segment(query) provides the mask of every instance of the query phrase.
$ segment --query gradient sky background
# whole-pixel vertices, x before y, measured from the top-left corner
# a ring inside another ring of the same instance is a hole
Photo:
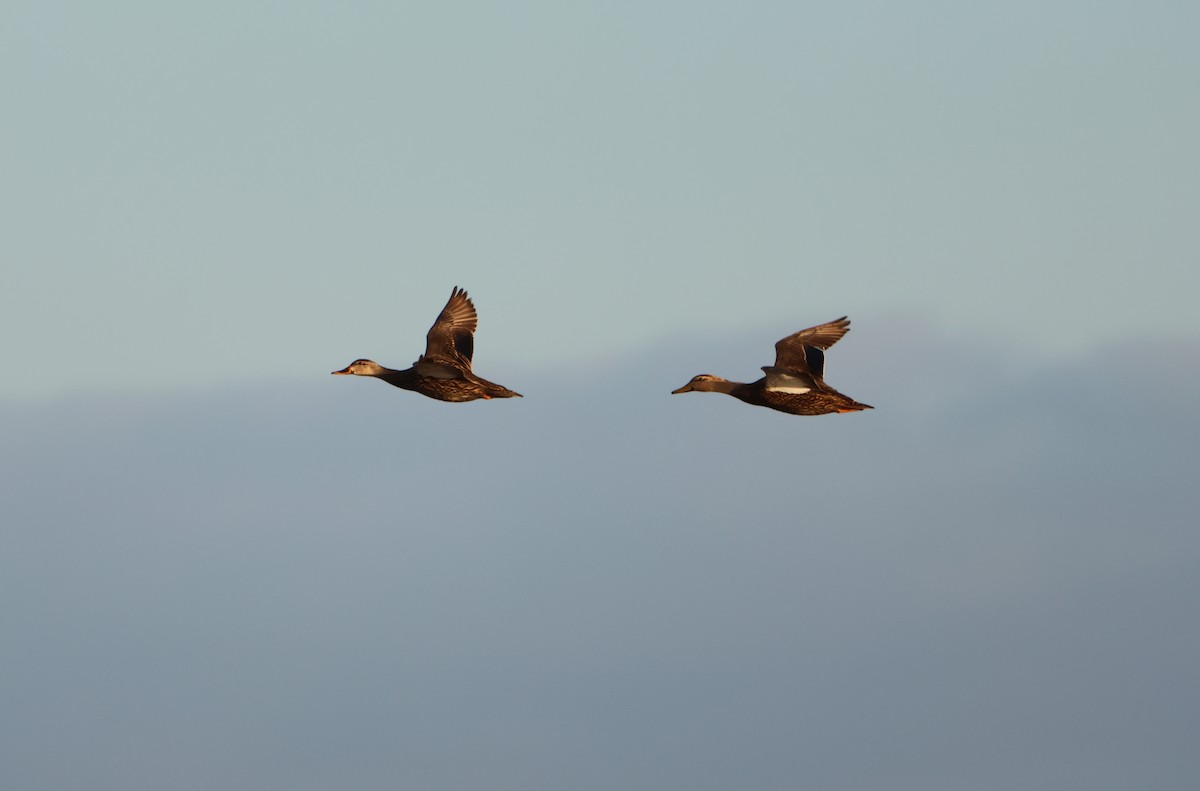
[[[6,788],[835,789],[1184,789],[1200,774],[1200,650],[1196,472],[1200,456],[1200,152],[1198,10],[1192,3],[763,3],[159,4],[9,3],[0,15],[0,174],[5,230],[0,236],[0,491],[5,503],[0,575],[0,754]],[[828,359],[829,381],[876,412],[793,419],[716,396],[667,396],[696,372],[753,378],[780,336],[846,313],[855,328]],[[358,355],[405,367],[454,284],[469,288],[481,314],[476,370],[528,396],[520,401],[446,406],[372,382],[328,377]]]

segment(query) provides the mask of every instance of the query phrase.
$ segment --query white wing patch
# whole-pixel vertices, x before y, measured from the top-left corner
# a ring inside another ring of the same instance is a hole
[[[425,377],[437,379],[453,379],[462,378],[461,372],[452,366],[424,359],[419,359],[413,366],[414,370],[420,375]]]
[[[766,374],[766,390],[774,392],[792,394],[803,394],[813,391],[814,382],[808,375],[764,365],[763,369]]]

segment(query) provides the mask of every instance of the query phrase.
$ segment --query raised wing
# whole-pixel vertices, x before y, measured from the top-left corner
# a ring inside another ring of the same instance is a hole
[[[414,365],[429,368],[428,374],[445,378],[445,373],[457,367],[470,372],[473,355],[473,334],[477,325],[477,316],[475,308],[466,291],[455,286],[447,303],[428,332],[426,351]]]
[[[850,321],[845,316],[834,321],[802,330],[775,343],[776,358],[774,369],[809,375],[814,379],[816,385],[820,385],[823,375],[824,351],[843,337],[849,330]],[[768,371],[768,387],[771,388],[770,379],[771,373]]]

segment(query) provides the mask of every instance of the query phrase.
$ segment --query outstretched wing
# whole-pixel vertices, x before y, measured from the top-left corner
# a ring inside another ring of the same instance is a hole
[[[807,375],[816,385],[820,385],[823,377],[824,351],[838,341],[848,332],[850,322],[845,316],[834,321],[802,330],[775,343],[776,352],[775,371],[791,372],[795,375]],[[767,385],[770,387],[770,371]]]
[[[466,291],[455,286],[447,303],[428,332],[426,351],[414,365],[430,368],[426,375],[438,376],[440,369],[460,368],[468,373],[471,369],[473,350],[473,334],[477,325],[477,316],[475,308]]]

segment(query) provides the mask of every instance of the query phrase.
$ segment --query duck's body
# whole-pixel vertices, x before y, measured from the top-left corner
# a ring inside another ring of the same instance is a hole
[[[434,399],[449,402],[463,402],[481,399],[521,397],[518,393],[466,371],[463,376],[452,378],[442,378],[421,374],[418,365],[402,370],[390,369],[368,360],[357,360],[345,369],[333,373],[375,377],[402,389],[413,391]]]
[[[463,402],[482,399],[521,397],[519,393],[475,375],[472,369],[473,335],[477,325],[477,315],[473,304],[465,291],[455,286],[448,302],[427,334],[427,349],[409,369],[391,369],[367,359],[356,360],[344,369],[332,372],[336,375],[372,376],[402,389],[413,391],[437,400],[452,402]]]
[[[723,392],[746,403],[796,415],[818,415],[839,412],[850,412],[874,408],[857,401],[827,386],[825,390],[802,393],[784,392],[768,388],[766,376],[752,383],[735,382],[708,375],[699,375],[682,388],[671,391],[675,394],[687,392]]]
[[[719,392],[728,394],[746,403],[798,415],[813,415],[858,411],[874,408],[842,394],[825,383],[823,377],[824,351],[835,343],[849,331],[849,320],[844,317],[835,321],[800,331],[777,342],[775,365],[762,367],[766,376],[754,382],[741,384],[708,374],[697,375],[686,385],[672,392],[676,394],[688,392]]]

